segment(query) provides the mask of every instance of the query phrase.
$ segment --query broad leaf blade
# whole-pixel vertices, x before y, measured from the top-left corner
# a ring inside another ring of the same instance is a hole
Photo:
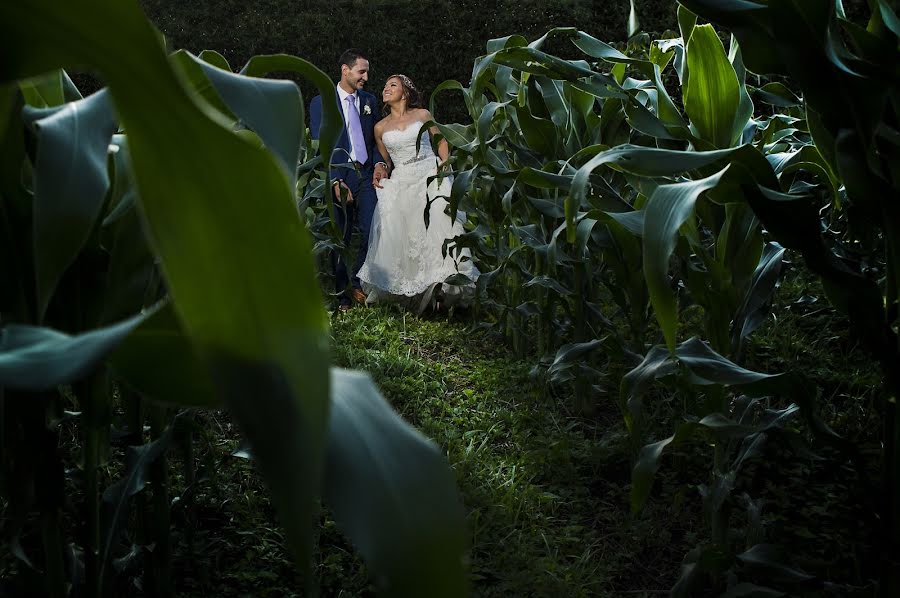
[[[116,349],[110,357],[111,364],[118,375],[132,388],[144,396],[159,402],[184,406],[215,407],[221,405],[221,398],[216,392],[208,372],[191,341],[185,334],[171,305],[166,305],[141,323]]]
[[[35,391],[51,389],[61,384],[66,384],[78,379],[89,373],[147,317],[154,312],[139,314],[114,325],[73,336],[47,328],[22,325],[9,325],[0,330],[0,387]]]
[[[716,187],[730,166],[711,176],[695,181],[659,186],[649,199],[645,210],[644,223],[644,251],[643,255],[644,273],[652,304],[670,350],[675,351],[677,326],[678,322],[676,300],[669,283],[668,273],[669,259],[675,247],[680,228],[693,214],[695,204],[701,193]]]
[[[291,81],[270,79],[236,74],[208,63],[188,53],[183,53],[186,57],[199,67],[215,88],[222,100],[240,121],[256,133],[279,161],[288,176],[292,189],[294,184],[300,148],[304,142],[305,128],[303,103],[297,85]]]
[[[373,569],[381,594],[388,596],[465,596],[467,583],[462,564],[466,542],[463,512],[456,493],[454,479],[444,456],[435,445],[402,420],[384,401],[367,375],[340,369],[332,369],[332,402],[324,499],[334,511],[338,522]]]
[[[107,153],[110,140],[117,127],[108,92],[102,90],[85,99],[70,103],[48,115],[32,122],[38,136],[37,155],[34,174],[34,221],[35,267],[37,287],[38,317],[40,321],[63,272],[71,265],[88,239],[99,217],[109,185],[107,166]]]
[[[705,24],[694,27],[687,49],[688,82],[684,89],[684,106],[692,124],[697,130],[700,137],[719,148],[732,147],[734,140],[732,135],[736,115],[740,104],[740,86],[733,67],[729,60],[721,41],[711,25]]]
[[[306,229],[296,214],[289,178],[267,151],[249,144],[208,116],[209,110],[196,104],[175,75],[153,28],[134,1],[94,1],[89,8],[39,0],[27,4],[0,4],[0,53],[8,58],[2,77],[20,77],[71,64],[90,65],[106,80],[120,118],[128,132],[133,170],[148,231],[161,263],[179,318],[258,451],[261,469],[268,475],[279,514],[301,569],[308,567],[312,524],[321,477],[328,403],[326,314],[316,280]],[[266,423],[283,432],[273,435]]]

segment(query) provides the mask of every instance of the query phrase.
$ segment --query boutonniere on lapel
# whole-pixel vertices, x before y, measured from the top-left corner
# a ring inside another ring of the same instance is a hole
[[[364,105],[363,110],[363,114],[366,115],[370,115],[372,112],[370,105],[368,103]]]

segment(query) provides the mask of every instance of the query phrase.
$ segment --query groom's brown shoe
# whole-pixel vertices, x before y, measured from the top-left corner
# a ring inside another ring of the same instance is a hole
[[[351,291],[351,297],[355,302],[365,306],[367,297],[365,293],[360,289],[354,287]]]

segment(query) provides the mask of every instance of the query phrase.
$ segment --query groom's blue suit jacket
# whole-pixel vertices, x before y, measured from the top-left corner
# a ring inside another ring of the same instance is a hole
[[[363,90],[359,90],[359,104],[360,122],[366,146],[368,158],[361,170],[370,172],[376,162],[385,160],[381,157],[376,145],[374,133],[374,127],[380,116],[375,96]],[[347,176],[347,168],[350,164],[350,142],[346,122],[338,140],[335,150],[332,155],[332,168],[330,172],[331,180],[342,179]],[[319,139],[322,117],[322,95],[313,97],[309,107],[310,117],[310,133],[313,139]],[[343,112],[338,93],[335,88],[333,99],[343,120]]]

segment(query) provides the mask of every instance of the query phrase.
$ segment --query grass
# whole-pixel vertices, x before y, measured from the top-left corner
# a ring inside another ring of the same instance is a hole
[[[573,411],[574,400],[565,386],[550,387],[545,378],[532,373],[533,359],[517,359],[504,341],[483,331],[473,332],[466,317],[420,317],[388,306],[332,314],[334,364],[369,372],[393,408],[442,448],[456,477],[472,542],[469,557],[473,596],[656,596],[668,593],[679,574],[681,560],[688,551],[709,539],[697,487],[709,479],[710,448],[700,440],[664,457],[647,507],[636,517],[629,512],[630,447],[613,392],[599,398],[589,416]],[[828,308],[816,280],[796,271],[789,274],[773,309],[776,314],[753,336],[747,366],[769,372],[800,369],[816,382],[819,409],[826,422],[861,449],[863,470],[835,448],[810,439],[801,423],[794,428],[811,442],[805,453],[774,442],[737,478],[733,527],[737,546],[747,520],[737,498],[745,491],[761,506],[767,540],[786,548],[786,563],[838,584],[840,595],[869,596],[878,565],[872,538],[872,484],[877,482],[878,373],[870,360],[862,354],[845,322]],[[199,481],[193,490],[195,512],[188,513],[178,451],[170,453],[172,513],[173,579],[177,596],[297,596],[301,586],[261,479],[249,460],[234,455],[241,446],[240,434],[225,412],[199,412],[195,444]],[[372,596],[368,571],[325,509],[322,514],[315,565],[323,596]],[[671,434],[674,410],[664,392],[658,393],[650,428],[654,440]],[[138,569],[124,570],[114,594],[144,595]],[[72,487],[66,521],[80,521],[77,483]],[[0,577],[11,578],[20,569],[12,557],[1,556]],[[64,434],[65,453],[77,456],[76,434]],[[621,364],[611,363],[607,388],[615,389]],[[194,520],[191,551],[186,531]]]
[[[398,411],[445,450],[459,484],[473,540],[471,564],[476,596],[541,595],[587,596],[613,592],[635,576],[649,580],[647,590],[665,590],[672,564],[668,561],[660,570],[640,571],[625,553],[644,550],[668,552],[668,547],[653,546],[659,538],[642,532],[639,522],[631,522],[627,510],[627,459],[614,406],[608,404],[605,417],[613,426],[607,438],[597,419],[585,422],[573,417],[565,401],[551,396],[540,381],[530,376],[530,365],[514,358],[500,339],[471,334],[465,325],[419,318],[388,308],[351,311],[333,321],[337,363],[369,372]],[[607,470],[607,461],[618,461]]]
[[[691,548],[709,539],[696,487],[709,477],[709,448],[699,441],[664,459],[648,506],[636,517],[629,513],[630,464],[628,439],[612,397],[602,399],[588,419],[573,412],[565,388],[549,388],[543,378],[533,376],[531,363],[514,357],[504,340],[470,330],[469,321],[416,316],[388,306],[333,314],[334,363],[369,372],[390,404],[444,450],[458,482],[472,540],[470,567],[474,596],[653,596],[667,594],[679,574],[681,559]],[[814,455],[773,443],[739,477],[734,497],[746,492],[761,506],[767,541],[786,547],[786,563],[837,583],[841,595],[868,596],[876,570],[873,554],[871,508],[865,477],[873,474],[876,461],[878,372],[856,345],[845,324],[821,299],[810,304],[809,297],[823,297],[815,280],[797,271],[789,275],[773,310],[778,314],[757,332],[748,352],[748,365],[768,373],[798,368],[816,381],[820,411],[828,425],[860,446],[872,471],[860,472],[838,451],[809,439]],[[263,487],[248,461],[228,457],[217,465],[216,482],[205,487],[199,537],[206,540],[191,576],[177,572],[179,595],[291,595],[299,585]],[[367,570],[325,511],[316,568],[324,596],[371,596]],[[216,414],[213,437],[223,455],[237,448],[239,438],[224,415]],[[671,434],[670,411],[662,404],[651,426],[655,435]],[[743,509],[736,506],[732,525],[737,545],[746,521]]]
[[[386,398],[404,417],[443,448],[457,479],[471,537],[470,570],[474,596],[655,596],[668,591],[689,541],[697,514],[685,510],[676,518],[674,505],[661,500],[637,519],[628,513],[629,466],[624,432],[614,405],[601,405],[590,421],[573,416],[565,400],[554,396],[530,373],[531,365],[514,358],[501,339],[470,332],[468,323],[416,316],[388,306],[333,314],[335,365],[368,371]],[[196,495],[197,523],[194,558],[187,558],[182,514],[176,513],[174,529],[176,594],[180,596],[234,595],[295,596],[300,586],[262,482],[249,461],[229,455],[239,448],[240,437],[224,412],[199,413],[205,431],[200,490]],[[323,514],[316,565],[323,596],[367,596],[373,594],[366,568],[325,510]]]

